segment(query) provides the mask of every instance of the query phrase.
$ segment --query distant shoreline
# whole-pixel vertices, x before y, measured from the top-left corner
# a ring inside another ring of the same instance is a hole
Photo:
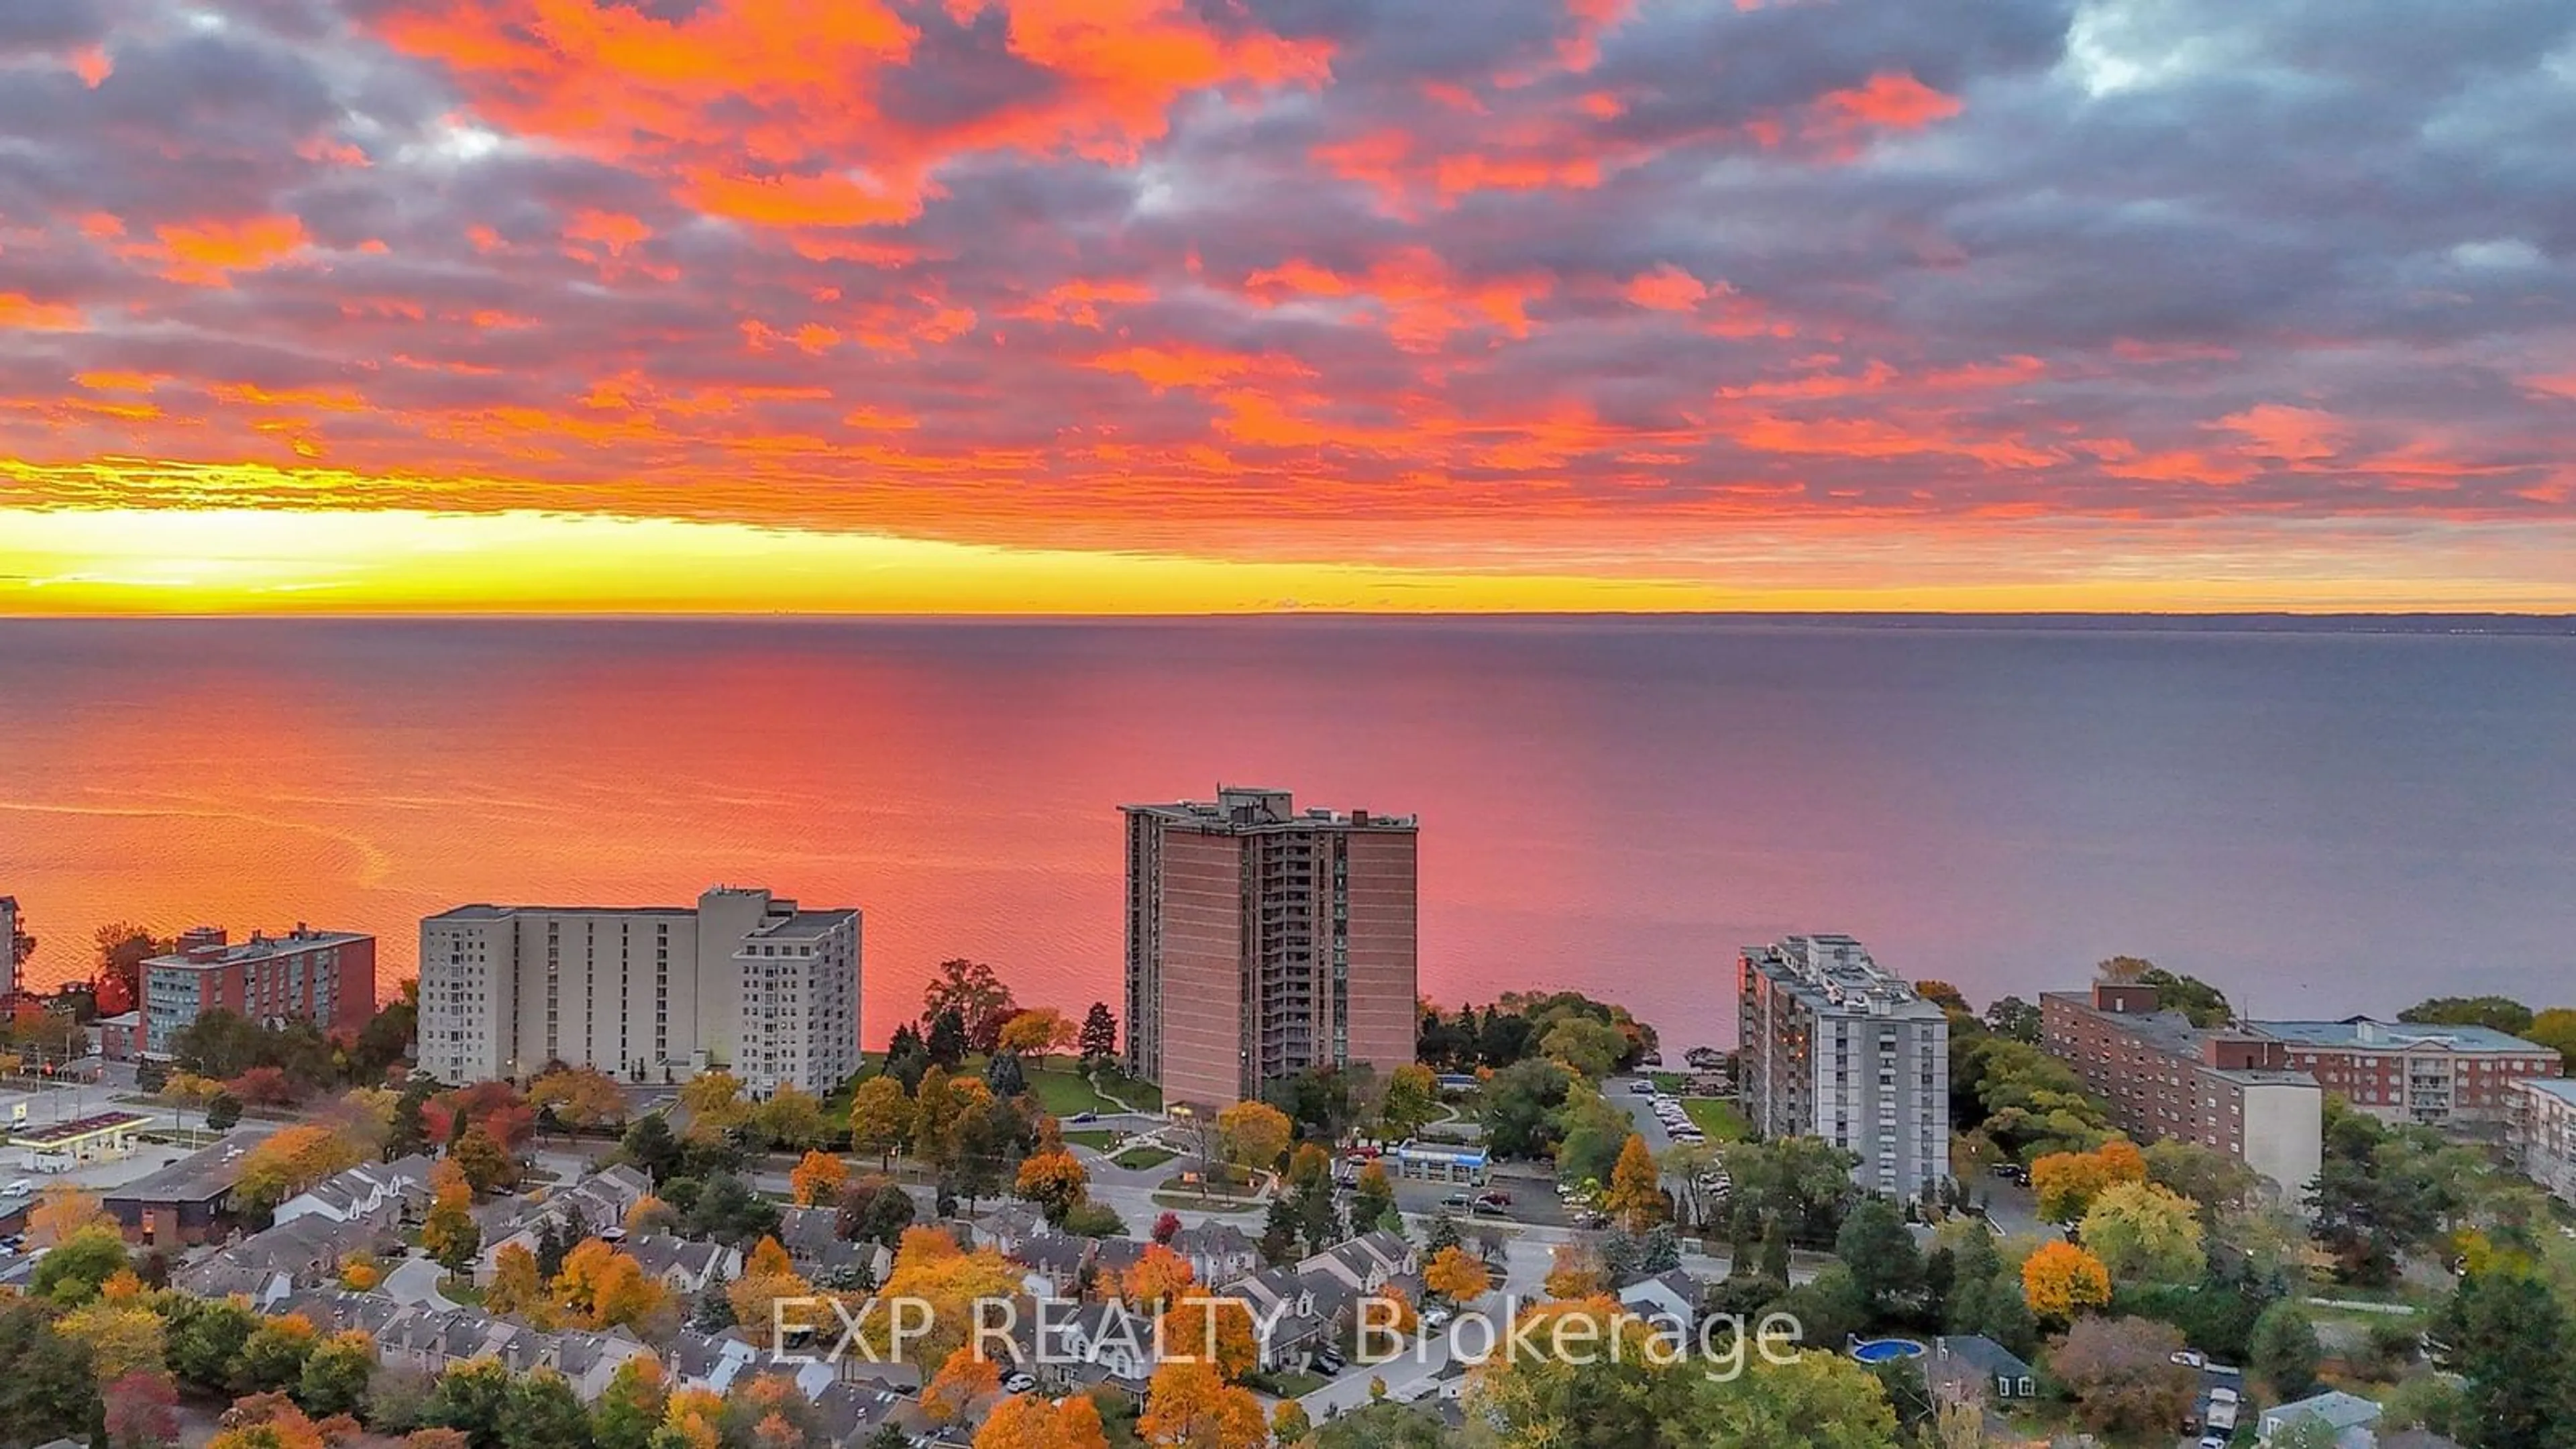
[[[1705,611],[1699,612],[1392,612],[1290,610],[1259,613],[1153,614],[1039,614],[695,613],[691,612],[573,613],[447,612],[48,615],[0,613],[0,625],[308,625],[312,624],[779,625],[826,627],[1091,627],[1416,625],[1483,628],[1704,626],[1733,629],[1802,629],[2122,633],[2458,636],[2576,638],[2576,614],[2441,612],[2373,613],[2034,613]]]

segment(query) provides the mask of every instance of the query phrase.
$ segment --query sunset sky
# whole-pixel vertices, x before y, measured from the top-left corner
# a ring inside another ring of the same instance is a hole
[[[0,613],[442,610],[1189,611],[1283,609],[2576,609],[2576,7],[2563,0],[1878,0],[0,0]]]

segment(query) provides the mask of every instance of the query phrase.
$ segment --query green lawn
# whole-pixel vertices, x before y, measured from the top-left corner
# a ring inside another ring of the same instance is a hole
[[[1062,1120],[1084,1112],[1109,1113],[1120,1111],[1118,1104],[1103,1096],[1082,1076],[1061,1067],[1042,1070],[1031,1067],[1024,1071],[1030,1091],[1042,1109]]]
[[[1106,1151],[1122,1140],[1124,1134],[1106,1129],[1080,1129],[1063,1132],[1062,1136],[1067,1143],[1086,1147],[1096,1151]]]
[[[1133,1170],[1143,1170],[1159,1166],[1174,1159],[1178,1154],[1161,1147],[1147,1145],[1132,1148],[1110,1159],[1115,1165]]]
[[[1247,1386],[1277,1398],[1288,1399],[1300,1398],[1324,1386],[1328,1380],[1316,1374],[1300,1371],[1283,1371],[1274,1373],[1255,1373],[1247,1376],[1244,1381]]]
[[[1732,1101],[1712,1098],[1686,1098],[1682,1103],[1685,1113],[1712,1141],[1727,1142],[1744,1140],[1750,1133],[1750,1123]]]

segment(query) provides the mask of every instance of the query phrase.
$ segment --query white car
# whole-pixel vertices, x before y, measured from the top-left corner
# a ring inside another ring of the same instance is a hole
[[[2169,1358],[2176,1365],[2197,1369],[2206,1367],[2206,1356],[2195,1350],[2185,1349],[2173,1352]]]
[[[1034,1377],[1024,1372],[1015,1372],[1001,1379],[1001,1388],[1008,1392],[1016,1394],[1029,1392],[1037,1386]]]
[[[1452,1315],[1450,1311],[1444,1308],[1433,1307],[1420,1313],[1420,1321],[1425,1330],[1436,1330],[1445,1326],[1451,1321]]]

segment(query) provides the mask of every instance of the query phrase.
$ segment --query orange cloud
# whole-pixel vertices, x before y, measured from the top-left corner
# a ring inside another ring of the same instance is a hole
[[[1666,264],[1653,271],[1635,276],[1623,287],[1623,295],[1634,304],[1648,309],[1686,312],[1693,311],[1711,294],[1709,287],[1692,274],[1677,266]]]
[[[68,304],[38,302],[21,293],[0,293],[0,328],[35,330],[75,331],[85,328],[86,321],[80,309]]]
[[[619,257],[629,248],[653,237],[653,230],[638,218],[617,213],[585,208],[576,212],[571,223],[564,228],[567,239],[594,243],[604,248],[611,257]]]
[[[1175,387],[1187,388],[1210,387],[1241,377],[1294,378],[1312,377],[1312,371],[1291,359],[1230,353],[1184,346],[1172,348],[1138,347],[1095,356],[1085,366],[1135,376],[1158,392]]]
[[[1908,73],[1878,73],[1861,87],[1828,92],[1817,104],[1842,127],[1914,130],[1960,113],[1960,101],[1922,84]]]
[[[2242,450],[2252,455],[2290,462],[2308,462],[2333,457],[2340,451],[2346,428],[2341,419],[2324,411],[2267,403],[2224,417],[2212,426],[2241,433],[2251,442]]]
[[[1384,314],[1387,334],[1401,349],[1420,352],[1437,350],[1454,331],[1485,324],[1518,339],[1530,335],[1529,303],[1551,294],[1554,279],[1538,273],[1466,283],[1454,275],[1444,260],[1426,248],[1408,246],[1381,258],[1364,273],[1345,275],[1299,258],[1252,274],[1243,284],[1247,294],[1266,305],[1281,305],[1300,298],[1351,299],[1367,302]]]
[[[189,225],[166,225],[155,228],[160,247],[136,249],[142,254],[157,256],[164,264],[163,277],[194,286],[229,287],[232,273],[262,270],[292,255],[307,242],[301,220],[293,215],[271,215],[238,222],[208,222]]]

